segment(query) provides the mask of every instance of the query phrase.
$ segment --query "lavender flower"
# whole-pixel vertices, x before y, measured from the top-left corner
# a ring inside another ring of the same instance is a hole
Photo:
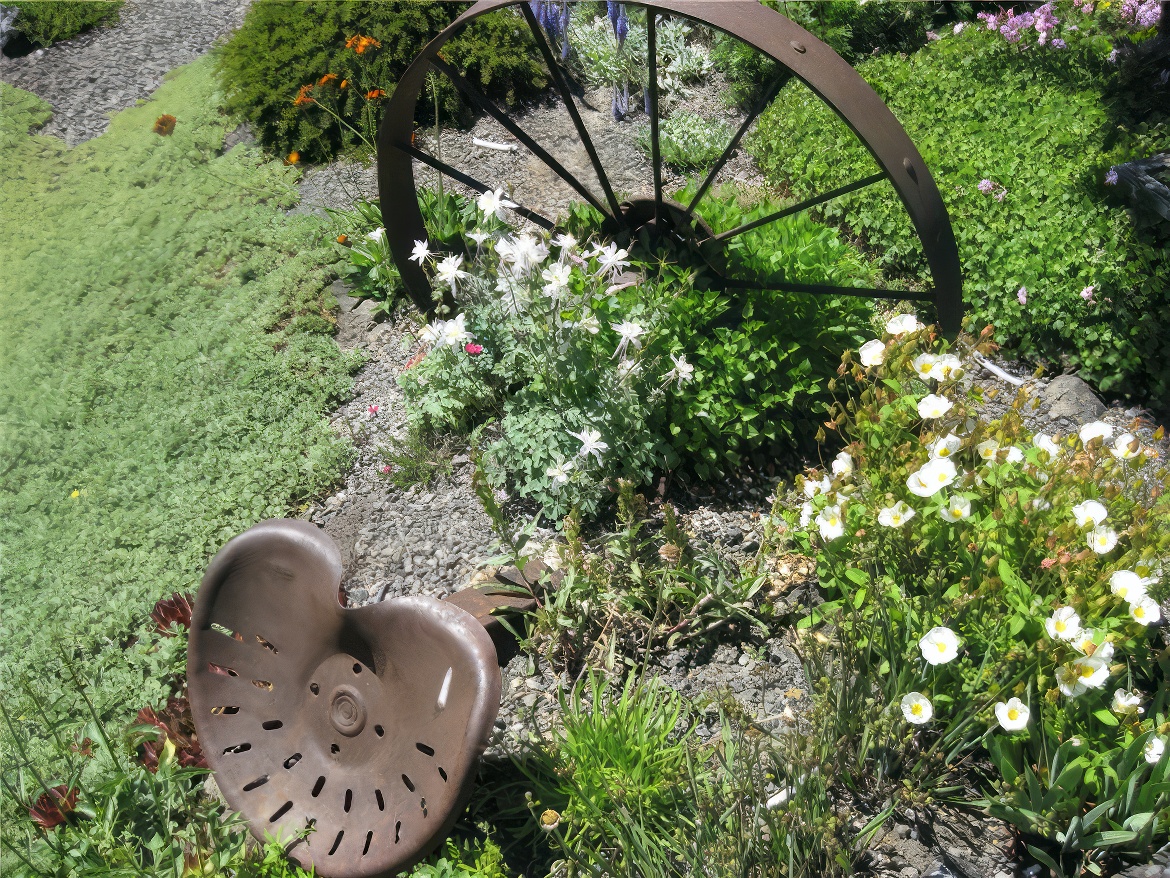
[[[1103,182],[1107,185],[1116,185],[1118,181],[1118,175],[1115,168],[1110,168],[1106,174]]]
[[[1057,38],[1052,41],[1052,47],[1055,49],[1065,49],[1067,46],[1066,42],[1061,38]]]
[[[985,194],[989,194],[996,188],[996,184],[989,179],[985,178],[979,182],[978,187],[979,191]]]

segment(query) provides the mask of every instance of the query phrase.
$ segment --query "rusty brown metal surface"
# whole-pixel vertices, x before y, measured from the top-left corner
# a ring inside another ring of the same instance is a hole
[[[963,315],[962,278],[954,235],[940,193],[924,161],[900,124],[870,86],[831,48],[787,18],[753,0],[660,0],[639,5],[663,14],[682,16],[727,32],[766,55],[811,88],[858,136],[898,195],[918,235],[933,278],[934,289],[927,294],[792,283],[769,284],[726,278],[726,288],[755,288],[928,300],[935,304],[939,323],[947,333],[957,332]],[[429,314],[436,304],[423,268],[408,259],[414,241],[427,237],[417,200],[410,143],[418,95],[444,44],[476,17],[510,6],[523,6],[522,0],[480,0],[425,47],[400,79],[381,124],[378,136],[379,193],[389,242],[405,286],[419,308]],[[608,212],[608,221],[622,227],[643,211]],[[666,215],[656,188],[653,217],[660,223]],[[800,206],[803,210],[825,199],[817,196]],[[655,156],[655,180],[662,172]],[[542,55],[550,59],[547,47],[541,42]],[[560,71],[554,71],[554,81],[560,83]],[[836,194],[851,190],[851,183]]]
[[[325,533],[303,520],[264,521],[228,543],[211,562],[198,594],[191,628],[188,665],[190,699],[201,744],[229,806],[244,814],[255,837],[278,836],[291,845],[289,856],[327,878],[394,875],[420,860],[446,836],[465,805],[500,702],[501,676],[492,639],[477,619],[453,602],[413,596],[355,609],[344,609],[336,599],[343,569],[337,547]]]

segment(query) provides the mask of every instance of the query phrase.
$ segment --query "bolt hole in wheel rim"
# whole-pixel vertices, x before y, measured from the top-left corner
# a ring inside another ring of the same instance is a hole
[[[448,78],[473,107],[492,118],[582,199],[604,214],[603,232],[615,236],[647,230],[690,243],[713,272],[716,285],[734,295],[737,290],[767,290],[818,295],[843,295],[933,303],[938,324],[949,335],[959,331],[963,310],[961,273],[953,230],[934,179],[906,132],[874,91],[847,62],[820,40],[777,12],[751,0],[664,0],[651,4],[626,4],[646,9],[648,89],[652,193],[621,202],[572,96],[570,80],[528,3],[517,0],[480,0],[430,42],[403,74],[388,105],[378,133],[378,174],[380,202],[389,243],[407,292],[421,311],[431,314],[437,305],[423,267],[409,260],[413,242],[428,237],[416,194],[415,161],[478,193],[496,188],[504,181],[478,180],[470,170],[453,166],[424,151],[414,142],[415,112],[428,73]],[[738,277],[727,272],[719,250],[735,237],[883,182],[893,187],[915,231],[931,276],[932,288],[922,291],[842,286],[783,278]],[[697,217],[696,209],[750,127],[790,78],[799,79],[850,128],[877,163],[878,172],[780,209],[765,217],[716,234]],[[675,16],[725,32],[776,62],[779,71],[685,206],[672,202],[664,195],[656,60],[657,18]],[[531,133],[524,130],[440,55],[445,42],[482,16],[506,10],[512,6],[532,32],[553,84],[588,156],[593,180],[571,171]],[[551,231],[556,219],[521,203],[514,211],[533,224]]]
[[[190,699],[199,735],[228,806],[243,813],[256,837],[278,836],[301,865],[331,877],[395,875],[427,855],[444,838],[464,808],[499,705],[501,680],[493,639],[475,617],[452,603],[412,596],[354,609],[342,608],[336,599],[343,569],[333,540],[305,521],[263,522],[228,543],[212,561],[201,585],[192,621],[188,665]]]

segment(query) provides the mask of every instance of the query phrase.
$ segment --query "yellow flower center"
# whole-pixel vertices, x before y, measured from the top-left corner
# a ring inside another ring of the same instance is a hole
[[[1020,714],[1019,710],[1015,708],[1009,708],[1007,715],[1010,721],[1015,721],[1019,718]]]
[[[1056,620],[1054,624],[1054,629],[1059,633],[1063,633],[1067,628],[1067,623],[1062,620]]]
[[[1082,665],[1079,672],[1081,678],[1086,679],[1091,678],[1095,672],[1093,668],[1087,665]]]
[[[911,707],[911,713],[916,716],[920,716],[923,712],[923,708],[921,703],[915,702]]]
[[[936,646],[940,653],[945,653],[947,648],[943,642],[939,642]]]
[[[940,448],[938,453],[940,457],[949,457],[950,449],[944,446],[945,447]]]
[[[1135,618],[1139,619],[1143,619],[1146,614],[1144,607],[1138,605],[1133,610],[1133,614]]]

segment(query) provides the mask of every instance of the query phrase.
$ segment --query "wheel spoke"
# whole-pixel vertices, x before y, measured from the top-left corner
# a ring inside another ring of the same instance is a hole
[[[436,57],[430,62],[433,67],[448,77],[459,90],[478,108],[492,117],[593,206],[604,214],[605,206],[574,176],[568,170],[515,123],[469,81],[448,63]]]
[[[529,5],[525,2],[520,7],[564,103],[587,153],[611,211],[610,217],[620,217],[620,207],[595,147],[589,135],[574,101],[566,76],[556,60],[539,24]]]
[[[792,206],[780,210],[753,221],[744,224],[713,236],[712,240],[724,241],[748,231],[800,212],[838,197],[858,190],[886,178],[887,174],[882,171]]]
[[[423,163],[480,193],[491,191],[492,187],[479,181],[407,143],[397,142],[394,146]],[[512,210],[539,226],[548,230],[555,229],[555,223],[542,215],[526,208],[518,206]]]
[[[654,217],[656,227],[661,225],[662,182],[658,103],[658,95],[655,10],[651,7],[647,7],[648,72],[649,80],[648,84],[649,102],[648,113],[650,118],[651,152],[653,171],[654,203]]]
[[[895,300],[934,301],[936,294],[933,290],[919,292],[861,287],[849,287],[830,284],[816,284],[778,280],[743,280],[721,277],[720,284],[726,289],[738,289],[804,293],[819,295],[844,295]]]
[[[731,156],[750,127],[775,97],[791,76],[790,70],[782,69],[768,85],[760,99],[743,122],[725,150],[711,169],[684,212],[684,217],[689,218],[697,205]]]

